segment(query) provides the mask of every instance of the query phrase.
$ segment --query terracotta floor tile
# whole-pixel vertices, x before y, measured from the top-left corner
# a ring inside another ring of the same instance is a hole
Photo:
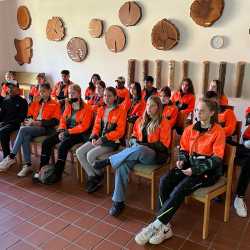
[[[138,250],[149,249],[153,246],[151,246],[148,244],[144,245],[146,246],[141,246],[136,243],[134,239],[131,239],[125,247],[130,250]]]
[[[106,222],[115,226],[119,226],[120,225],[128,219],[122,216],[116,217],[109,215],[106,216],[106,217],[101,220],[105,222]]]
[[[0,207],[4,207],[8,205],[8,204],[13,202],[14,200],[13,199],[9,197],[4,195],[0,195]]]
[[[134,237],[134,234],[129,233],[121,229],[118,229],[116,230],[107,237],[108,240],[118,244],[124,246]]]
[[[73,206],[81,202],[81,199],[77,198],[79,197],[71,196],[67,196],[66,198],[58,202],[63,205],[71,208]]]
[[[24,220],[18,217],[14,216],[9,218],[8,216],[7,220],[5,220],[1,222],[0,221],[0,226],[9,230],[16,227],[18,225],[22,223],[23,223]]]
[[[61,232],[62,230],[68,226],[68,223],[65,222],[59,219],[55,219],[49,223],[45,226],[45,230],[46,229],[51,232],[56,234],[57,233]]]
[[[41,246],[41,249],[48,250],[60,250],[64,249],[68,244],[69,246],[69,242],[68,242],[63,239],[58,237],[55,237],[51,239],[47,242]]]
[[[98,219],[96,219],[93,217],[86,215],[81,217],[80,216],[79,220],[78,220],[73,224],[75,224],[82,228],[87,230],[91,228],[93,225],[97,223]]]
[[[26,207],[28,206],[23,203],[18,201],[12,201],[14,202],[10,203],[6,206],[5,205],[5,209],[6,209],[12,213],[15,214],[19,213]]]
[[[104,239],[90,232],[86,232],[74,243],[77,245],[84,248],[85,249],[92,249],[100,243],[100,242]]]
[[[95,207],[96,206],[88,202],[84,201],[79,201],[81,202],[72,205],[71,208],[76,210],[82,213],[87,213]]]
[[[162,245],[171,249],[174,250],[180,249],[180,248],[183,244],[186,239],[184,238],[179,237],[175,235],[173,237],[163,242]]]
[[[96,208],[92,210],[89,214],[94,217],[97,218],[101,219],[107,216],[108,214],[108,210],[104,208],[100,207],[96,207]]]
[[[41,212],[37,209],[27,206],[28,207],[26,207],[19,213],[17,213],[17,217],[18,216],[26,220],[31,218],[38,214],[39,213]]]
[[[43,244],[53,237],[55,236],[53,234],[42,229],[39,229],[37,230],[30,235],[24,240],[31,243],[36,246],[41,246],[39,245]]]
[[[41,210],[45,210],[49,208],[50,207],[52,207],[55,203],[53,201],[46,199],[42,199],[39,201],[34,203],[32,206],[36,208]]]
[[[31,205],[35,203],[40,201],[41,199],[41,197],[34,194],[29,194],[25,195],[22,199],[22,201],[30,205]]]
[[[90,230],[92,232],[104,238],[105,238],[114,231],[116,227],[110,225],[106,223],[104,223],[100,221],[94,225]]]
[[[146,225],[141,222],[136,221],[131,219],[128,219],[122,223],[119,227],[127,231],[132,233],[136,233],[142,229],[142,227],[143,227]]]
[[[46,212],[47,213],[54,216],[59,216],[69,210],[68,209],[68,208],[65,207],[59,204],[56,204],[52,206],[47,209]]]
[[[84,249],[74,244],[72,244],[68,245],[65,249],[66,250],[80,250]]]
[[[8,250],[36,250],[35,247],[32,246],[27,243],[22,241],[18,241],[16,244],[8,248]]]
[[[23,223],[18,225],[12,230],[13,234],[17,235],[18,236],[23,238],[28,236],[38,228],[34,225],[27,222],[25,222]]]
[[[15,245],[19,240],[20,242],[20,238],[10,233],[6,233],[6,234],[0,236],[1,248],[2,249],[6,249],[11,246]]]
[[[77,240],[84,232],[83,230],[73,225],[68,225],[70,226],[67,226],[64,230],[59,233],[60,236],[65,239],[72,242]]]
[[[103,241],[94,249],[99,250],[121,250],[122,248],[122,246],[118,246],[118,245],[112,243],[112,242],[105,240]]]
[[[204,250],[208,249],[208,247],[202,246],[190,241],[185,241],[184,245],[179,249],[184,250]]]
[[[69,210],[65,212],[66,213],[61,214],[59,218],[66,221],[70,223],[72,223],[78,220],[82,215],[81,213],[73,210]]]
[[[42,212],[40,212],[40,213],[36,215],[30,219],[28,220],[32,223],[36,225],[41,227],[42,226],[43,226],[48,223],[54,219],[55,219],[55,216],[52,216]]]

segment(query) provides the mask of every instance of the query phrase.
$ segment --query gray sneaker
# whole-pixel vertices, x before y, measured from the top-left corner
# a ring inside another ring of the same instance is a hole
[[[16,164],[16,160],[14,159],[12,159],[8,156],[6,157],[1,161],[3,162],[0,162],[0,172],[4,172],[8,170],[12,165]]]

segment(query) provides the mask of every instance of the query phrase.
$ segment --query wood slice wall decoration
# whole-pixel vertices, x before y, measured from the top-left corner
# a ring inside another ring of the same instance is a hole
[[[144,82],[144,79],[147,75],[148,77],[149,71],[149,61],[147,60],[143,60],[143,77],[142,82]]]
[[[156,88],[159,90],[162,86],[161,73],[162,75],[162,62],[161,60],[157,60],[155,61],[156,65]]]
[[[218,78],[221,83],[221,87],[222,89],[220,90],[224,90],[225,80],[226,75],[227,63],[225,62],[220,62],[219,69],[219,78]]]
[[[193,19],[195,23],[201,26],[206,27],[212,26],[214,22],[216,22],[222,15],[224,8],[224,0],[195,0],[192,4],[190,10],[190,15],[192,19]]]
[[[127,81],[129,86],[131,86],[129,85],[135,81],[135,72],[136,60],[134,59],[129,59],[128,62],[128,76],[127,80],[128,79]]]
[[[182,74],[181,72],[182,78],[182,79],[187,78],[188,78],[189,63],[189,61],[185,60],[183,62],[182,60],[181,69]]]
[[[169,62],[168,72],[169,78],[168,86],[172,89],[174,89],[175,85],[174,80],[175,82],[175,62],[176,61],[172,60],[170,61]]]
[[[33,43],[32,38],[28,37],[25,38],[21,40],[15,39],[14,41],[15,47],[17,51],[17,53],[15,57],[15,60],[19,63],[17,64],[23,65],[24,63],[28,63],[28,65],[31,61],[32,56],[33,54],[32,47]]]
[[[105,38],[106,44],[109,50],[116,53],[121,51],[124,49],[126,42],[126,38],[125,34],[123,30],[120,26],[115,25],[111,25],[105,34]]]
[[[169,50],[171,49],[178,44],[180,38],[180,34],[179,31],[175,25],[166,19],[164,19],[160,21],[153,27],[151,35],[152,44],[156,49],[161,50]]]
[[[17,20],[18,24],[21,29],[25,30],[29,28],[31,24],[31,18],[28,8],[25,6],[20,6],[17,11]]]
[[[103,21],[99,19],[91,19],[90,23],[89,24],[89,34],[94,38],[98,38],[102,36],[103,32]]]
[[[203,64],[203,74],[201,75],[203,75],[202,79],[203,77],[202,84],[203,84],[202,87],[202,91],[203,95],[205,95],[208,89],[209,74],[210,70],[210,62],[208,61],[204,61]]]
[[[79,37],[74,37],[68,42],[67,47],[67,52],[70,59],[76,62],[80,62],[84,60],[86,57],[88,52],[87,47],[87,45],[84,39]]]
[[[243,81],[244,81],[245,69],[246,63],[244,62],[239,62],[237,63],[236,74],[236,92],[235,97],[241,97],[242,93]]]
[[[47,25],[46,29],[46,33],[48,40],[55,41],[59,41],[63,39],[65,35],[65,30],[63,22],[61,18],[59,17],[52,17],[52,19],[49,19]]]
[[[134,1],[128,1],[122,5],[119,11],[119,17],[122,24],[126,26],[133,26],[137,24],[140,20],[142,16],[142,14],[141,7]]]

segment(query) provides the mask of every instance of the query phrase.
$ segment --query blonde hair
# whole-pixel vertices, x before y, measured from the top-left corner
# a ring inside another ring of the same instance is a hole
[[[158,108],[156,113],[154,117],[150,117],[147,113],[147,109],[145,109],[143,116],[142,122],[140,127],[142,131],[142,129],[146,126],[147,130],[148,135],[149,134],[153,133],[160,124],[162,117],[162,111],[163,109],[161,101],[159,97],[157,96],[150,96],[147,101],[147,103],[148,103],[152,102],[156,104]]]
[[[68,87],[79,93],[81,97],[81,87],[77,84],[73,84]]]

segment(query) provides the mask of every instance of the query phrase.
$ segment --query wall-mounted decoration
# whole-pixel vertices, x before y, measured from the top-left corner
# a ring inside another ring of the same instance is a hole
[[[182,60],[181,69],[181,74],[182,78],[181,79],[189,78],[188,77],[189,63],[189,61],[185,60],[183,62]]]
[[[162,76],[162,62],[161,60],[157,60],[155,61],[156,65],[156,87],[158,90],[161,89],[162,83],[161,74]]]
[[[221,83],[221,87],[223,91],[224,89],[226,74],[227,66],[227,62],[220,62],[219,69],[219,76],[218,78]]]
[[[201,26],[206,27],[212,26],[214,22],[216,22],[222,15],[224,8],[224,0],[195,0],[192,4],[190,10],[190,15],[192,19],[193,19],[195,23]]]
[[[125,34],[123,30],[120,26],[114,25],[110,27],[109,28],[105,34],[105,38],[106,44],[109,50],[116,53],[121,51],[124,49],[126,42],[126,38]]]
[[[211,39],[210,43],[212,48],[216,49],[220,49],[222,48],[224,44],[224,40],[223,36],[219,36],[215,35],[217,36],[213,36]]]
[[[172,89],[176,88],[175,87],[175,64],[176,64],[174,60],[170,60],[172,61],[169,61],[168,73],[169,77],[168,86]]]
[[[208,89],[209,76],[210,70],[210,62],[208,61],[204,61],[203,64],[202,82],[203,86],[202,84],[202,91],[203,95],[205,95]]]
[[[242,93],[242,91],[244,79],[245,72],[246,62],[239,62],[237,63],[236,72],[236,90],[235,97],[241,97]]]
[[[129,59],[128,62],[128,75],[127,79],[128,85],[129,85],[135,81],[135,72],[136,60],[134,59]]]
[[[169,50],[171,49],[178,44],[180,37],[179,31],[175,25],[166,19],[164,19],[160,21],[153,27],[151,35],[152,44],[156,49],[161,50]]]
[[[52,17],[52,19],[49,19],[47,25],[46,29],[46,33],[48,40],[55,41],[59,41],[63,39],[65,35],[65,30],[63,22],[61,18],[59,17]]]
[[[103,32],[103,21],[99,19],[91,19],[90,23],[89,24],[89,34],[94,38],[98,38],[102,36]]]
[[[28,37],[21,40],[15,39],[14,42],[17,53],[15,57],[15,60],[19,63],[17,64],[23,65],[24,63],[28,63],[28,65],[31,61],[32,55],[33,55],[32,50],[32,44],[33,46],[32,38]]]
[[[69,58],[76,62],[80,62],[84,60],[86,57],[88,52],[87,47],[87,45],[84,39],[82,38],[76,37],[74,37],[68,42],[67,47],[67,51]]]
[[[122,5],[119,11],[119,17],[122,24],[126,26],[133,26],[137,24],[140,20],[142,16],[142,14],[141,7],[134,1],[128,1]]]
[[[20,6],[17,11],[17,20],[18,24],[21,29],[25,30],[29,28],[31,24],[31,18],[28,8],[25,6]]]
[[[144,80],[147,75],[148,77],[149,71],[149,60],[143,60],[143,67],[142,74],[143,72],[142,76],[143,76],[142,82],[143,84],[142,84],[144,88],[144,81]]]

